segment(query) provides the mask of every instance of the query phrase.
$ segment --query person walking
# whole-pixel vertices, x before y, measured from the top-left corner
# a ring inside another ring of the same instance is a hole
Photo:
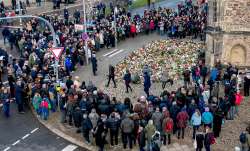
[[[127,143],[129,143],[129,148],[132,149],[132,138],[131,138],[134,127],[134,121],[130,119],[128,113],[125,118],[122,120],[121,124],[120,128],[121,126],[122,138],[123,144],[123,148],[126,149],[127,147]]]
[[[116,88],[115,75],[115,67],[111,65],[109,65],[109,69],[108,82],[106,86],[107,87],[109,87],[110,80],[112,80],[114,84],[114,88]]]
[[[93,75],[96,76],[97,66],[97,61],[95,53],[93,53],[91,59],[92,67]]]
[[[154,113],[153,113],[151,118],[153,121],[154,126],[155,126],[157,131],[161,132],[162,130],[162,125],[163,115],[160,111],[160,108],[158,107],[156,107],[156,109]]]
[[[144,73],[144,91],[146,94],[148,98],[149,96],[149,90],[151,86],[151,82],[149,73],[145,72]]]
[[[138,132],[138,142],[140,151],[145,151],[144,146],[145,148],[146,143],[145,128],[145,127],[142,123],[139,127]]]
[[[191,118],[191,123],[193,127],[193,139],[195,139],[196,133],[196,132],[199,128],[201,124],[201,114],[199,110],[197,109],[196,109]]]
[[[221,129],[222,123],[222,121],[224,117],[224,115],[221,109],[219,108],[215,111],[214,116],[213,125],[213,129],[214,137],[216,138],[220,136]]]
[[[131,81],[131,74],[128,69],[127,69],[125,74],[123,78],[123,79],[125,83],[126,89],[126,93],[128,93],[128,89],[130,89],[132,93],[132,89],[130,85]]]
[[[239,138],[241,145],[241,151],[249,151],[250,147],[250,126],[246,128],[246,131],[244,131],[240,134]]]
[[[181,112],[178,113],[176,118],[177,122],[178,132],[177,136],[179,140],[180,139],[180,135],[182,132],[182,139],[184,139],[185,131],[186,126],[187,128],[187,123],[189,118],[188,113],[187,113],[185,108],[184,107],[181,111]]]

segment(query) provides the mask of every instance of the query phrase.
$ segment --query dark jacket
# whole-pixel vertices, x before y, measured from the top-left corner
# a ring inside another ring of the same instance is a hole
[[[82,129],[83,133],[85,131],[90,131],[93,127],[91,122],[89,118],[87,117],[88,118],[83,118],[82,125]]]
[[[150,88],[151,87],[151,83],[150,76],[148,74],[144,74],[144,88]]]
[[[140,131],[138,137],[138,143],[140,147],[145,147],[146,143],[145,129],[144,131],[144,129]]]
[[[112,117],[108,119],[107,123],[107,127],[112,131],[117,131],[119,129],[120,125],[120,120],[114,117]]]
[[[109,77],[114,77],[115,75],[115,70],[114,66],[109,66]]]
[[[132,120],[128,117],[126,117],[126,118],[122,120],[121,124],[121,128],[122,132],[127,133],[131,133],[133,131],[134,127],[134,121]]]
[[[97,59],[94,57],[92,57],[91,60],[92,65],[92,69],[93,71],[97,71]]]
[[[21,104],[23,100],[23,95],[24,91],[22,87],[17,85],[15,88],[15,96],[16,102],[17,104]]]
[[[81,126],[82,118],[82,111],[79,109],[75,109],[75,112],[74,110],[73,115],[74,123],[76,127],[80,127]]]
[[[204,140],[205,139],[203,134],[202,133],[198,133],[196,134],[197,148],[203,148],[203,144]]]
[[[126,73],[123,78],[125,82],[125,84],[129,84],[131,81],[131,74],[130,73]]]

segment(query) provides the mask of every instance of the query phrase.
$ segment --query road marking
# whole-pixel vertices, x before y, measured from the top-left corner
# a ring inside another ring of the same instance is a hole
[[[3,150],[3,151],[7,151],[11,148],[9,147],[8,147]]]
[[[123,49],[120,50],[114,53],[107,57],[109,57],[110,58],[124,51]]]
[[[14,146],[20,142],[20,140],[18,140],[12,144]]]
[[[73,151],[78,147],[75,145],[71,145],[73,144],[67,146],[61,151]]]
[[[35,129],[30,132],[33,133],[39,129],[40,128],[35,128]]]
[[[113,53],[119,49],[114,49],[114,50],[103,55],[105,57]]]
[[[30,136],[30,134],[26,134],[26,135],[22,137],[23,140],[29,136]]]

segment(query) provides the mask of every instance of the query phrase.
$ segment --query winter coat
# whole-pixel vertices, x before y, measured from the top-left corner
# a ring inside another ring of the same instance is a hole
[[[162,132],[166,135],[167,134],[171,134],[173,132],[173,128],[174,124],[172,119],[169,117],[165,118],[164,117],[162,124]]]
[[[16,102],[17,104],[21,104],[23,100],[23,88],[22,87],[17,85],[15,88],[15,96]]]
[[[93,127],[93,126],[89,118],[83,118],[82,123],[82,130],[83,132],[88,131],[90,131]]]
[[[145,128],[145,135],[147,140],[149,141],[153,138],[152,137],[156,130],[155,126],[152,124],[153,125],[148,124]]]
[[[96,128],[95,131],[94,135],[95,137],[96,145],[99,146],[105,146],[103,145],[107,143],[105,138],[106,134],[106,130],[104,126],[104,123],[102,122],[100,122]]]
[[[130,73],[126,73],[123,78],[125,82],[125,84],[129,84],[131,81],[131,74]]]
[[[163,118],[163,114],[160,112],[154,112],[152,115],[151,119],[152,119],[155,126],[158,131],[161,131],[161,127]]]
[[[73,113],[73,115],[74,123],[76,127],[80,127],[81,126],[82,118],[82,111],[80,109],[76,109]]]
[[[144,74],[144,88],[150,88],[151,87],[151,83],[150,76],[148,74]]]
[[[138,139],[138,143],[140,147],[145,147],[146,143],[146,141],[145,130],[143,129],[139,129]]]
[[[136,33],[136,28],[135,24],[131,24],[130,29],[131,34],[132,33]]]
[[[92,124],[92,125],[94,129],[97,125],[97,123],[99,119],[99,115],[95,112],[91,112],[88,117],[89,117],[90,120]]]
[[[240,105],[243,98],[241,94],[239,93],[237,93],[235,97],[236,97],[235,105],[238,105],[236,106]]]
[[[120,125],[120,120],[119,119],[114,117],[115,118],[112,117],[108,119],[107,122],[107,127],[112,131],[117,131],[119,129]]]
[[[196,134],[197,148],[203,148],[203,144],[204,140],[205,139],[203,134],[202,133],[198,133]]]
[[[39,109],[39,106],[42,101],[42,98],[39,96],[34,96],[32,100],[32,104],[35,110]]]
[[[97,71],[97,59],[94,57],[92,57],[91,60],[92,65],[92,69],[93,71]]]
[[[178,113],[177,116],[177,126],[180,128],[186,128],[189,117],[186,111],[182,111]]]
[[[213,121],[213,116],[211,112],[206,112],[202,113],[202,122],[205,124],[211,124]]]
[[[178,105],[173,105],[170,109],[170,114],[171,118],[175,121],[178,113],[180,111],[180,107],[176,106]]]
[[[126,118],[122,120],[121,125],[121,131],[125,133],[131,133],[133,131],[134,127],[134,121],[132,120],[128,117],[126,117]]]
[[[197,126],[201,125],[201,116],[199,116],[196,112],[194,113],[193,114],[191,118],[191,122],[193,126]]]

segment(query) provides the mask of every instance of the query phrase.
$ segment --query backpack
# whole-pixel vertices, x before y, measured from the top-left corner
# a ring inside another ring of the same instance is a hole
[[[168,131],[172,131],[173,127],[173,124],[169,121],[168,121],[165,126],[165,130]]]
[[[247,142],[247,138],[246,133],[244,133],[242,132],[239,137],[241,143],[243,144]]]

